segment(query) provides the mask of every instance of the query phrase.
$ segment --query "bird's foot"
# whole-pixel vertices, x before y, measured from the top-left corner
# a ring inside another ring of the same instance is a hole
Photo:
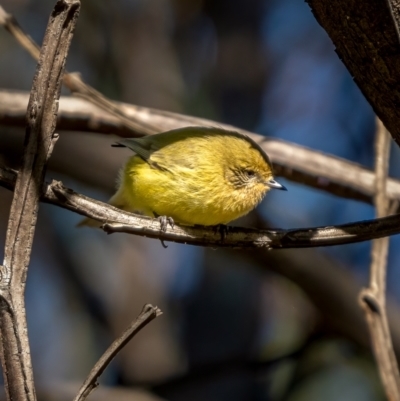
[[[229,226],[228,226],[224,224],[219,224],[215,226],[215,231],[219,233],[221,236],[221,242],[224,242],[225,238],[229,231]]]
[[[173,218],[172,217],[164,216],[158,216],[154,213],[156,215],[156,219],[160,222],[160,231],[164,234],[166,230],[167,232],[168,224],[172,227],[170,228],[174,228],[175,223]],[[162,245],[165,250],[169,246],[165,245],[164,240],[160,239]]]
[[[159,221],[160,225],[160,231],[165,233],[168,227],[168,223],[170,225],[173,230],[175,224],[173,219],[172,217],[164,216],[160,216],[153,212],[157,220]],[[161,243],[164,248],[169,248],[167,247],[169,246],[165,245],[164,240],[160,239]]]
[[[174,228],[175,223],[172,217],[164,216],[158,216],[156,217],[160,224],[160,231],[162,232],[166,232],[169,224],[172,228]]]

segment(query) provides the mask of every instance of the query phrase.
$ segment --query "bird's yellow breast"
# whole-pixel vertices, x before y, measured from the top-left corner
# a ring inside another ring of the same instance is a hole
[[[210,225],[225,224],[246,214],[250,211],[260,202],[266,191],[266,187],[262,185],[247,192],[242,189],[236,189],[226,181],[222,165],[213,165],[209,168],[204,163],[191,168],[182,166],[174,168],[173,172],[161,170],[153,167],[137,156],[132,156],[126,164],[121,176],[121,184],[119,196],[123,198],[123,203],[130,207],[125,207],[126,210],[140,212],[149,216],[168,216],[173,218],[175,222],[193,225]]]

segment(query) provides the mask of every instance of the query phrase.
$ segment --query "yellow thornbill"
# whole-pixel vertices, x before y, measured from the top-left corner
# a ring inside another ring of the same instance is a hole
[[[109,202],[113,206],[131,212],[136,212],[152,217],[166,216],[172,222],[194,225],[203,225],[208,226],[228,223],[246,214],[256,207],[270,188],[286,190],[286,188],[274,180],[271,163],[267,155],[257,143],[243,134],[218,128],[194,127],[188,127],[141,138],[122,139],[117,146],[129,147],[135,153],[121,170],[118,190]],[[98,226],[102,223],[86,218],[79,225]]]

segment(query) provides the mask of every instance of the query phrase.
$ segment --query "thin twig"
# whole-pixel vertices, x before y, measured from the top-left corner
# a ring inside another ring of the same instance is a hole
[[[31,56],[34,60],[38,61],[40,54],[40,48],[29,35],[25,33],[21,27],[16,19],[10,14],[6,12],[2,6],[0,6],[0,25],[2,25],[17,41]]]
[[[386,276],[387,258],[389,246],[389,237],[376,239],[372,243],[369,288],[363,289],[360,295],[361,304],[365,312],[371,336],[372,344],[380,375],[388,400],[393,401],[400,401],[400,377],[390,333],[386,308]],[[386,181],[388,172],[390,143],[390,138],[389,134],[381,121],[377,119],[377,128],[375,148],[376,156],[375,164],[376,180],[376,193],[375,197],[376,215],[379,218],[386,216],[389,208],[389,202],[386,193]]]
[[[7,230],[3,265],[0,280],[0,297],[1,301],[0,316],[0,353],[4,376],[7,399],[15,401],[28,400],[32,401],[36,399],[27,332],[24,301],[24,290],[36,222],[39,200],[41,195],[46,164],[57,136],[53,136],[55,129],[62,74],[66,58],[79,12],[80,4],[78,0],[59,0],[56,5],[51,16],[45,33],[44,42],[33,83],[27,113],[28,123],[22,165],[17,177]]]
[[[74,399],[74,401],[84,401],[89,395],[98,385],[97,380],[112,360],[131,339],[143,328],[154,319],[162,314],[161,310],[157,307],[155,307],[150,304],[145,304],[140,314],[121,335],[121,336],[114,341],[97,362],[89,374],[79,391],[77,396]]]
[[[89,101],[118,118],[125,127],[133,131],[140,130],[138,131],[148,130],[150,134],[154,129],[150,123],[138,122],[125,115],[123,111],[116,102],[114,102],[106,97],[98,91],[83,81],[79,73],[71,73],[65,72],[63,79],[63,83],[71,92],[73,94]],[[22,29],[15,17],[8,13],[0,6],[0,23],[17,41],[36,61],[39,57],[39,47],[35,41],[26,33]]]
[[[79,73],[67,73],[64,78],[64,85],[70,90],[73,95],[80,97],[88,101],[114,116],[118,118],[122,125],[133,132],[143,132],[147,134],[153,133],[156,129],[151,123],[133,119],[126,115],[118,103],[111,100],[95,89],[83,81]]]
[[[266,151],[274,165],[275,174],[296,182],[326,191],[332,194],[365,202],[372,203],[375,190],[375,177],[373,172],[353,162],[285,141],[259,135],[245,131],[209,120],[132,105],[120,103],[119,106],[124,109],[125,114],[136,120],[145,122],[151,120],[156,129],[153,133],[159,132],[190,125],[205,126],[216,126],[242,132],[252,137]],[[139,133],[145,135],[145,131],[134,132],[126,128],[118,119],[85,100],[72,97],[61,97],[57,126],[57,130],[98,132],[108,134],[114,134],[124,137],[129,137]],[[9,126],[19,126],[24,123],[26,106],[28,97],[26,93],[0,90],[0,123]],[[400,180],[387,179],[387,194],[390,199],[400,199]]]

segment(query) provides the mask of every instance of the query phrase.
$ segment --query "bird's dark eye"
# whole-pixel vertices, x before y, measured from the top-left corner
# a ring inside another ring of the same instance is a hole
[[[255,174],[256,173],[252,170],[246,170],[246,175],[249,177],[253,177]]]

